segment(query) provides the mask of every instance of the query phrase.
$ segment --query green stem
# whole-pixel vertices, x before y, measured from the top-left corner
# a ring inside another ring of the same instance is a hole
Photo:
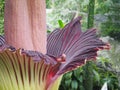
[[[85,90],[93,90],[93,71],[92,73],[93,69],[93,65],[92,67],[93,62],[89,61],[86,63],[86,65],[84,69],[84,86]],[[95,0],[89,0],[88,11],[88,24],[87,25],[88,29],[93,27],[94,25],[94,12]]]

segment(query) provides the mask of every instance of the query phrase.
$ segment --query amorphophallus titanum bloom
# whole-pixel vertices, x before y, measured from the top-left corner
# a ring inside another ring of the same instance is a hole
[[[47,53],[43,54],[37,51],[26,50],[22,49],[16,49],[12,46],[8,45],[5,41],[3,36],[0,37],[0,90],[58,90],[59,84],[63,74],[76,68],[84,64],[85,64],[86,59],[87,60],[95,59],[97,55],[97,51],[101,49],[108,49],[109,45],[103,42],[97,37],[96,33],[96,29],[90,29],[85,32],[81,31],[80,21],[81,17],[78,17],[66,25],[62,30],[58,29],[53,31],[52,33],[48,35],[47,40]]]
[[[64,73],[72,70],[80,66],[85,63],[85,60],[95,59],[97,55],[97,51],[100,49],[109,48],[107,44],[102,42],[96,35],[96,31],[95,29],[91,29],[85,32],[82,32],[80,26],[80,22],[81,17],[79,17],[73,20],[62,29],[63,30],[58,29],[49,34],[47,38],[47,54],[45,49],[46,44],[45,19],[45,0],[4,0],[6,1],[5,8],[5,39],[2,35],[0,38],[0,90],[57,90],[59,86],[60,81]],[[43,50],[41,49],[44,48]],[[41,51],[42,53],[39,52]]]

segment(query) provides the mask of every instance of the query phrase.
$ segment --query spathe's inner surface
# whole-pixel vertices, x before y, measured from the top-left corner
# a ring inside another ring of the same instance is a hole
[[[17,50],[13,52],[9,50],[6,50],[0,53],[0,73],[1,71],[0,76],[0,90],[47,90],[48,86],[49,85],[53,83],[51,82],[53,77],[54,77],[55,73],[56,73],[55,68],[57,68],[57,65],[47,64],[42,60],[38,62],[34,62],[31,57],[29,57],[26,55],[21,53],[21,50]]]

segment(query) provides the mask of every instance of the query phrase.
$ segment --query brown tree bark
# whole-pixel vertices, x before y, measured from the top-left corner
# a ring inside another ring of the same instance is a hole
[[[5,32],[5,36],[6,42],[10,45],[14,46],[16,48],[23,48],[29,50],[35,50],[43,52],[41,53],[46,53],[46,9],[45,0],[5,0],[5,18],[4,16],[5,22],[4,28]]]

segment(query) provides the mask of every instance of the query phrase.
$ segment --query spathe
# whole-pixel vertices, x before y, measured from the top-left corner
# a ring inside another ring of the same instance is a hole
[[[87,32],[82,32],[81,29],[80,21],[81,17],[77,17],[77,18],[73,20],[69,23],[61,30],[59,29],[54,31],[48,36],[47,41],[47,53],[43,54],[37,51],[32,51],[21,49],[16,50],[13,46],[8,45],[4,40],[4,37],[0,37],[0,73],[0,89],[3,90],[57,90],[59,86],[60,81],[63,74],[76,68],[84,64],[85,64],[85,60],[87,60],[96,59],[97,55],[97,51],[101,49],[108,49],[109,45],[103,42],[97,37],[96,33],[96,29],[92,29],[85,31]]]

